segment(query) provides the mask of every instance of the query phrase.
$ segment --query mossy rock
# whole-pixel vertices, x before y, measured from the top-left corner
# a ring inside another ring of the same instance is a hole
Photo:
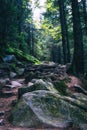
[[[42,79],[35,79],[35,82],[33,83],[34,84],[28,87],[22,87],[18,89],[18,98],[19,100],[21,96],[25,93],[34,91],[39,90],[45,90],[50,91],[56,93],[58,93],[56,89],[54,88],[53,84],[47,81],[43,81]]]
[[[38,64],[40,64],[40,61],[36,58],[28,54],[26,54],[22,51],[18,49],[10,47],[8,47],[7,53],[10,54],[14,54],[18,60],[19,60],[23,62],[28,62]]]
[[[35,91],[24,94],[23,96],[18,103],[12,110],[10,118],[10,122],[11,121],[13,125],[25,127],[38,127],[42,125],[49,127],[63,128],[64,126],[68,130],[66,121],[67,122],[71,120],[72,120],[74,124],[75,126],[75,124],[79,126],[79,124],[87,124],[87,107],[85,103],[87,103],[86,99],[84,102],[84,98],[86,98],[87,97],[82,98],[81,102],[80,99],[75,99],[68,97],[64,96],[60,96],[59,94],[44,90],[37,90],[39,91]]]

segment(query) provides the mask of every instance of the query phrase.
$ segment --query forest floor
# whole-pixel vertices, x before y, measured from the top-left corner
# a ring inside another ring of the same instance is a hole
[[[51,128],[40,128],[42,129],[38,128],[40,129],[30,128],[26,128],[16,127],[9,123],[8,118],[10,114],[10,112],[12,108],[12,107],[17,99],[18,95],[18,88],[16,82],[20,84],[21,84],[25,85],[23,77],[22,78],[21,80],[20,77],[19,78],[11,79],[13,80],[9,82],[16,81],[12,84],[16,84],[16,87],[15,87],[9,91],[8,92],[8,88],[3,88],[3,94],[6,96],[1,97],[0,100],[0,130],[54,130]],[[69,88],[72,92],[74,92],[73,87],[75,84],[81,85],[82,84],[79,78],[78,78],[74,76],[69,76],[70,80],[71,79],[67,84]],[[8,79],[3,78],[1,80],[0,78],[0,83],[4,82],[4,81]],[[56,130],[61,130],[59,129],[53,129]],[[70,128],[69,130],[71,130]]]

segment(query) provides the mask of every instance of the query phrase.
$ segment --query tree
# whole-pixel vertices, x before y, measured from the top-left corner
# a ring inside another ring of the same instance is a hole
[[[67,64],[65,63],[70,62],[70,52],[69,41],[68,36],[67,25],[65,11],[64,0],[59,0],[58,3],[59,3],[60,17],[61,28],[62,34],[62,42],[63,50],[64,64]]]
[[[4,49],[9,41],[9,43],[12,42],[16,35],[14,34],[17,33],[17,23],[16,19],[17,21],[16,17],[17,19],[16,8],[15,1],[13,0],[12,1],[8,0],[9,1],[5,0],[1,0],[0,3],[1,3],[0,12],[0,31],[1,29],[0,34],[0,40],[1,50],[4,46]]]
[[[87,18],[86,5],[86,0],[82,0],[83,8],[84,19],[85,25],[86,35],[87,33]]]
[[[30,1],[28,0],[16,0],[18,1],[12,0],[13,1],[9,0],[8,1],[6,0],[1,0],[0,15],[0,52],[6,52],[3,50],[7,50],[4,48],[8,48],[8,44],[9,45],[12,47],[17,47],[22,50],[27,50],[27,42],[26,44],[27,40],[26,41],[27,37],[27,33],[25,29],[25,26],[27,19],[30,23],[29,18],[30,20],[30,14],[32,18],[31,11],[31,5],[29,5]]]
[[[80,17],[79,8],[78,1],[76,0],[72,1],[74,0],[71,0],[72,9],[73,23],[73,32],[74,36],[73,34],[74,38],[74,51],[72,64],[69,70],[67,71],[70,72],[71,72],[75,74],[84,73],[84,56],[83,41],[83,36],[81,26]]]

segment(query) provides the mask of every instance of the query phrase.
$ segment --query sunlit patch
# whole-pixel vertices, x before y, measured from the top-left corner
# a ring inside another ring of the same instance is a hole
[[[81,2],[81,0],[78,0],[78,2]]]
[[[45,4],[46,0],[39,0],[38,4],[39,2],[39,7],[36,7],[35,5],[35,1],[32,0],[32,7],[33,15],[33,19],[37,25],[37,22],[39,26],[40,21],[43,17],[42,18],[42,13],[46,11],[45,6]]]

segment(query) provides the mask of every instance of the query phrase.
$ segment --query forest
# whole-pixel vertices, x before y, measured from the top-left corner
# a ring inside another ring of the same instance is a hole
[[[0,130],[87,130],[87,0],[0,0]]]

